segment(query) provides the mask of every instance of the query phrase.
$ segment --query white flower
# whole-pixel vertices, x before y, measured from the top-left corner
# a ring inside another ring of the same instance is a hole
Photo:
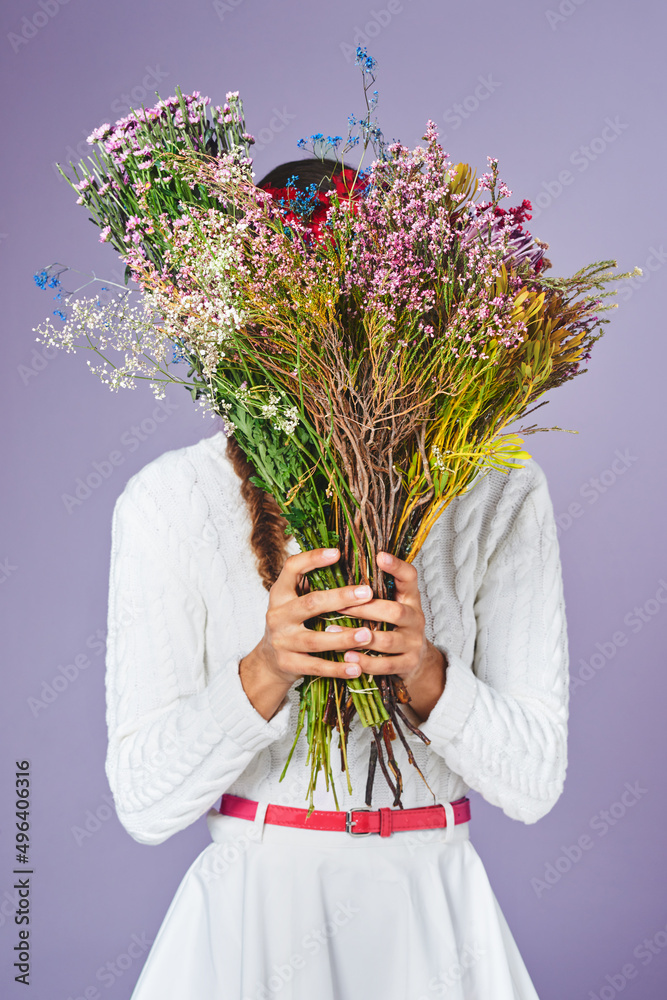
[[[449,471],[444,460],[441,450],[437,445],[433,445],[431,451],[431,464],[438,470],[444,472]]]

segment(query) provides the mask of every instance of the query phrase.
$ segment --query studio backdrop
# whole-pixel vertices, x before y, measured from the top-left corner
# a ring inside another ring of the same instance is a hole
[[[104,769],[106,746],[104,667],[112,509],[129,478],[155,457],[214,433],[214,421],[177,385],[157,402],[147,384],[113,393],[87,369],[87,356],[49,349],[35,341],[34,328],[58,306],[52,289],[38,289],[32,275],[56,262],[86,275],[122,282],[122,266],[56,168],[87,156],[91,130],[176,91],[199,91],[221,105],[230,89],[243,98],[257,180],[279,162],[297,158],[300,137],[345,131],[347,115],[363,111],[354,50],[361,44],[378,60],[379,114],[386,136],[415,147],[431,118],[450,157],[484,171],[492,154],[517,201],[531,199],[530,232],[548,243],[552,274],[570,274],[591,261],[613,258],[621,271],[642,270],[619,284],[611,319],[584,372],[558,391],[539,415],[541,424],[577,431],[534,434],[525,445],[547,475],[558,530],[569,636],[570,668],[569,765],[563,794],[551,812],[534,825],[512,820],[471,791],[473,840],[542,1000],[663,1000],[667,982],[667,910],[664,882],[667,535],[665,531],[664,304],[667,222],[661,186],[665,155],[664,5],[657,0],[542,0],[448,2],[444,0],[279,0],[115,0],[5,0],[2,7],[3,146],[0,249],[4,277],[3,474],[0,588],[3,660],[0,738],[0,993],[9,1000],[127,1000],[182,874],[210,839],[204,819],[156,847],[135,843],[117,820]]]

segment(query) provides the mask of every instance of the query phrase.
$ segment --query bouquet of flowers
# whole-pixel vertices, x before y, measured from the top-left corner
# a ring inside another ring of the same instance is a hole
[[[298,144],[335,166],[328,191],[290,179],[284,189],[255,187],[241,98],[230,91],[223,106],[207,111],[208,97],[178,95],[96,129],[88,140],[98,153],[74,169],[73,186],[102,234],[118,251],[139,291],[118,285],[105,299],[62,289],[63,267],[54,264],[34,276],[39,286],[57,288],[59,328],[47,319],[37,337],[68,350],[88,346],[103,359],[93,370],[114,390],[147,379],[159,399],[168,381],[183,383],[197,400],[221,417],[256,471],[253,482],[274,497],[301,549],[337,546],[342,554],[337,564],[308,574],[313,589],[368,583],[378,598],[392,597],[393,580],[376,565],[375,553],[382,548],[411,563],[441,512],[492,468],[507,472],[529,457],[518,434],[505,431],[547,391],[575,377],[601,334],[608,282],[628,276],[611,272],[617,261],[599,261],[566,278],[547,277],[546,245],[524,229],[531,202],[505,209],[499,203],[512,193],[499,176],[496,158],[478,181],[469,164],[451,162],[430,120],[417,148],[386,142],[376,118],[375,60],[358,48],[366,108],[362,118],[349,117],[347,137],[316,134]],[[354,712],[371,732],[367,805],[378,761],[399,807],[403,780],[391,743],[399,736],[411,764],[417,766],[402,727],[429,742],[402,709],[410,698],[400,677],[364,674],[354,679],[303,677],[297,730],[284,772],[305,724],[311,765],[310,804],[320,769],[336,795],[330,749],[334,728],[350,793],[345,742]],[[344,155],[359,146],[376,154],[367,168],[345,166]],[[325,615],[308,624],[324,630],[334,619],[349,627],[362,621]],[[115,365],[108,356],[111,349],[122,354]],[[522,433],[557,429],[529,426]],[[173,372],[186,362],[187,377]]]

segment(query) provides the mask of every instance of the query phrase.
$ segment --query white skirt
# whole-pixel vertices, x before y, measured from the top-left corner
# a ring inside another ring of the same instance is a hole
[[[469,837],[469,822],[443,828],[354,837],[344,832],[307,830],[263,823],[266,802],[260,804],[254,822],[209,811],[207,819],[213,842],[198,856],[182,880],[149,953],[131,1000],[367,1000],[379,997],[388,1000],[540,1000],[487,878],[486,870]]]

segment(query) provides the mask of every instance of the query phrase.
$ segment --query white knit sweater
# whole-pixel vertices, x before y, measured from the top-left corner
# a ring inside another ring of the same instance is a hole
[[[306,808],[310,768],[303,730],[283,782],[279,780],[295,734],[299,698],[296,679],[282,708],[268,722],[253,708],[237,673],[239,662],[261,639],[268,602],[249,543],[250,519],[240,492],[240,481],[227,458],[224,434],[219,432],[193,445],[163,453],[130,478],[113,512],[106,667],[108,746],[106,769],[120,821],[137,842],[157,845],[213,808],[223,792]],[[457,799],[472,788],[511,817],[530,824],[548,813],[562,793],[567,764],[568,650],[560,558],[554,517],[545,474],[533,458],[519,469],[478,476],[471,489],[444,509],[416,560],[427,637],[448,656],[445,690],[421,729],[432,740],[428,746],[407,731],[408,742],[438,802]],[[348,761],[353,791],[349,796],[344,774],[333,763],[340,808],[363,805],[371,735],[354,715],[348,739]],[[404,779],[403,807],[429,805],[435,801],[397,738],[392,746]],[[373,807],[392,806],[392,794],[378,766],[373,789]],[[319,808],[336,808],[321,771],[314,801]],[[336,731],[331,742],[333,762],[341,760]],[[300,551],[291,538],[289,552]]]

